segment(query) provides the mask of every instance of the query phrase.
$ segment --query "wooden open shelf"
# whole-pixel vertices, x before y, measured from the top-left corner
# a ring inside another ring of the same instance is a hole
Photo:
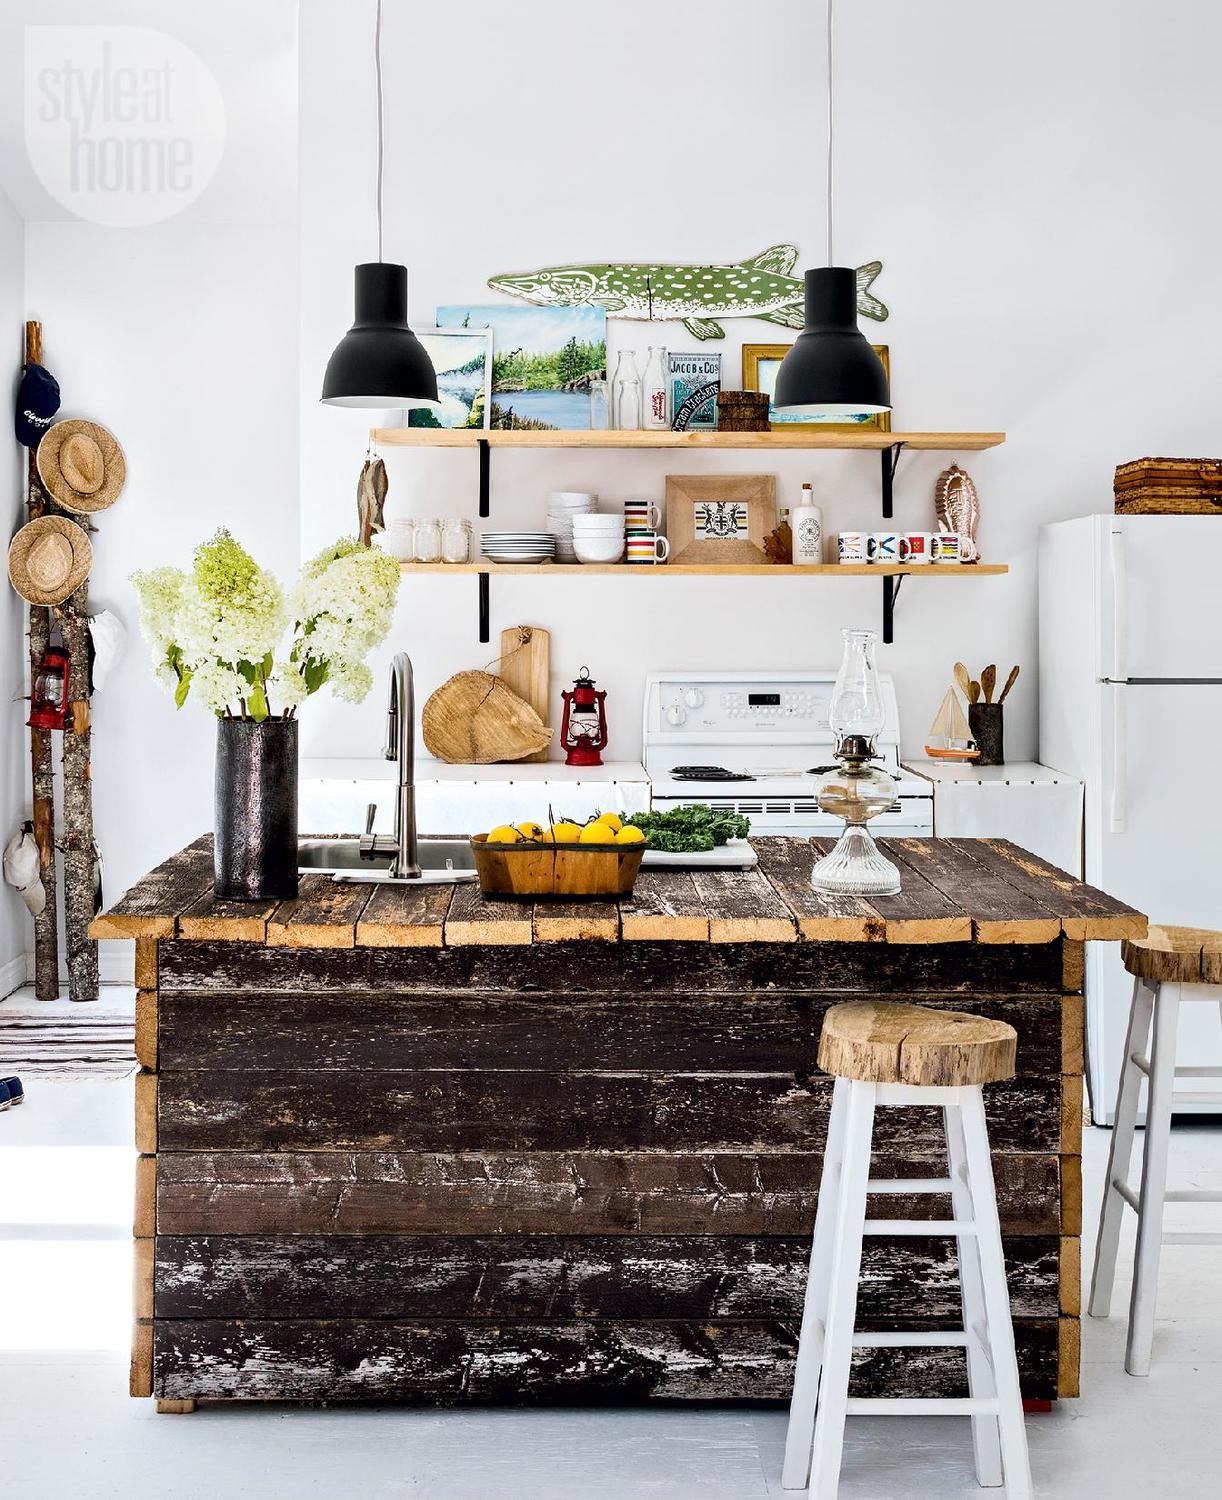
[[[402,562],[402,574],[465,574],[512,575],[521,574],[572,578],[589,576],[658,577],[699,577],[732,576],[757,578],[810,576],[966,578],[1009,573],[1008,564],[935,564],[912,566],[886,564],[756,565],[609,564],[605,565],[554,563],[522,564],[497,563],[488,560],[464,564]]]
[[[416,428],[383,428],[372,430],[372,440],[378,445],[432,448],[472,448],[484,441],[489,447],[531,449],[590,448],[594,449],[763,450],[884,450],[901,447],[929,451],[980,451],[1001,445],[1006,438],[1003,432],[888,432],[871,428],[856,430],[777,429],[766,432],[696,432],[590,430],[504,430]]]

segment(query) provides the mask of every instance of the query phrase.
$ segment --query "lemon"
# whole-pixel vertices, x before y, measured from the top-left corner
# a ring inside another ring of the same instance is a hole
[[[545,836],[545,831],[541,825],[532,821],[525,821],[517,825],[517,830],[523,839],[532,842],[538,842],[543,840]]]
[[[584,844],[593,844],[604,845],[614,843],[616,836],[606,823],[599,820],[595,820],[584,827],[580,832],[579,841]]]
[[[492,830],[488,835],[487,842],[493,844],[510,844],[522,841],[522,836],[518,829],[511,825],[500,825]]]
[[[610,827],[613,832],[618,834],[623,826],[623,822],[619,816],[613,812],[601,813],[595,821],[600,822]]]
[[[642,830],[635,826],[630,825],[622,827],[615,835],[615,842],[620,845],[633,845],[645,842],[646,836]]]
[[[582,830],[579,825],[567,820],[562,820],[552,825],[550,832],[552,841],[558,844],[575,843],[582,838]]]

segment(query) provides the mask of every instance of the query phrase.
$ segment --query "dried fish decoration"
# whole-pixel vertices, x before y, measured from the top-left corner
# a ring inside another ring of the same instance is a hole
[[[978,562],[980,558],[977,536],[980,518],[980,508],[977,490],[970,476],[957,465],[952,465],[941,473],[935,485],[935,511],[939,532],[956,533],[961,537],[961,561],[969,563]]]
[[[373,533],[384,531],[383,509],[388,490],[388,478],[383,460],[379,457],[367,457],[359,477],[357,491],[357,501],[360,541],[365,548],[371,545]]]

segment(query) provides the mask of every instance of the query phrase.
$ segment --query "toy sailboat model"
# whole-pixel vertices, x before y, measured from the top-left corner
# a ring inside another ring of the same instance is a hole
[[[968,724],[955,691],[951,688],[947,690],[929,731],[930,742],[925,745],[925,752],[932,759],[967,762],[975,760],[981,755],[971,736]]]

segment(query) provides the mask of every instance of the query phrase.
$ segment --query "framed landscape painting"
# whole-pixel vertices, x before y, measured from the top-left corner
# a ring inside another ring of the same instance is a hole
[[[405,425],[409,427],[488,428],[491,416],[492,337],[488,330],[436,329],[415,330],[431,361],[437,376],[440,411],[434,412],[426,408],[412,408],[407,411]]]
[[[788,344],[768,344],[764,345],[744,345],[742,349],[742,386],[744,390],[766,393],[769,397],[770,427],[791,426],[802,428],[824,427],[833,430],[853,430],[859,426],[884,431],[891,431],[891,412],[863,416],[855,421],[821,421],[802,416],[791,416],[776,410],[773,403],[776,375],[781,362],[792,346]],[[880,359],[890,384],[889,346],[872,346]]]
[[[588,429],[591,424],[589,385],[593,378],[606,376],[606,312],[596,306],[552,307],[484,305],[439,307],[436,321],[441,328],[460,330],[490,330],[492,339],[492,381],[489,425],[495,429]]]

